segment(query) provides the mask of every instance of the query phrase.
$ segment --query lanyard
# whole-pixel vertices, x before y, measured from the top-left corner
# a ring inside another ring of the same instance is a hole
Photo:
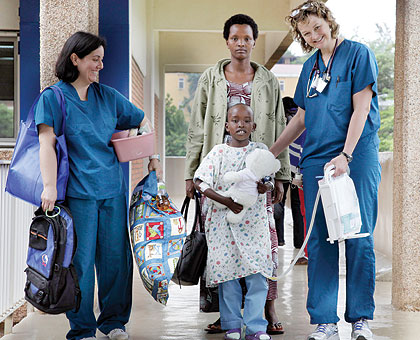
[[[338,39],[337,37],[335,44],[333,52],[328,62],[326,71],[323,74],[321,80],[319,77],[320,73],[319,64],[318,60],[320,56],[320,50],[318,50],[315,62],[313,67],[310,73],[307,85],[307,97],[312,98],[316,96],[324,90],[331,78],[331,71],[332,65],[335,55],[338,43]],[[312,88],[316,89],[312,95],[311,92]],[[314,76],[313,81],[312,78],[313,74]]]

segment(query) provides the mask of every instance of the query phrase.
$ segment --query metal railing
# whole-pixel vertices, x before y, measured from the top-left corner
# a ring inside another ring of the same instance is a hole
[[[28,243],[29,227],[35,208],[31,205],[13,197],[9,194],[5,192],[5,185],[10,161],[0,160],[0,322],[8,319],[16,309],[20,307],[24,302],[24,287],[26,280],[24,272],[26,265],[26,259]]]

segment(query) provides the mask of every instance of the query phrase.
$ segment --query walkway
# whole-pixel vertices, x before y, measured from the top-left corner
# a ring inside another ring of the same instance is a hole
[[[136,269],[134,275],[134,296],[132,316],[127,328],[131,340],[220,340],[224,337],[220,334],[209,335],[202,330],[208,323],[215,321],[218,316],[214,313],[210,314],[200,313],[198,305],[199,287],[180,287],[174,284],[170,285],[170,297],[166,308],[157,303],[148,295],[143,287]],[[278,283],[279,291],[279,298],[276,303],[277,311],[286,331],[284,335],[273,336],[273,340],[305,340],[307,335],[314,328],[309,323],[309,318],[305,308],[307,290],[306,275],[306,266],[296,266],[286,278]],[[391,305],[391,282],[377,282],[375,297],[376,306],[375,320],[370,323],[375,336],[375,340],[420,340],[420,313],[395,311]],[[68,329],[68,323],[64,315],[53,316],[34,312],[13,328],[13,333],[2,338],[2,340],[52,340],[65,339],[65,335]],[[289,222],[286,228],[286,245],[279,248],[279,259],[285,270],[296,252],[292,245],[292,234]],[[339,317],[343,317],[344,311],[344,299],[345,293],[343,259],[341,259],[340,271]],[[342,340],[350,340],[351,327],[345,321],[340,321],[339,328]],[[378,254],[377,266],[379,271],[390,264]],[[108,338],[98,331],[97,338],[103,340]],[[288,211],[287,221],[291,220],[290,211]]]

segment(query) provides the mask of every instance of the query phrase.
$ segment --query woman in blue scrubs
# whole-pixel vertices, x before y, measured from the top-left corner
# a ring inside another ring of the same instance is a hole
[[[77,32],[67,40],[56,63],[56,75],[60,80],[56,85],[62,90],[66,103],[66,125],[65,130],[70,166],[66,202],[73,216],[78,242],[74,260],[82,295],[80,311],[67,313],[71,329],[67,335],[67,339],[94,339],[97,328],[111,339],[129,339],[124,327],[130,316],[132,298],[132,261],[127,228],[127,216],[126,193],[122,170],[110,142],[111,137],[115,129],[127,129],[136,127],[145,123],[144,112],[129,102],[127,98],[114,89],[96,82],[99,71],[103,69],[103,58],[106,44],[104,38],[85,32]],[[53,91],[46,91],[42,95],[36,108],[35,117],[39,132],[40,148],[40,164],[44,187],[41,197],[43,210],[52,210],[57,197],[56,185],[57,161],[55,154],[55,139],[61,127],[62,114]],[[95,267],[98,281],[98,298],[100,314],[96,320],[93,309],[95,278]],[[158,159],[152,157],[148,166],[149,171],[156,170],[161,171]]]
[[[380,123],[377,94],[377,65],[374,54],[363,44],[338,37],[339,27],[328,8],[320,1],[307,1],[294,9],[286,19],[290,23],[294,36],[305,52],[316,51],[304,64],[295,93],[294,100],[299,107],[298,112],[275,143],[270,149],[276,156],[306,129],[307,133],[300,164],[303,174],[303,183],[305,191],[305,208],[310,220],[318,188],[317,176],[322,176],[325,165],[335,165],[335,176],[342,175],[350,166],[350,176],[354,181],[360,204],[362,219],[362,233],[370,233],[369,237],[346,240],[346,303],[345,320],[352,324],[351,340],[373,339],[367,320],[373,319],[374,308],[375,262],[373,247],[373,233],[377,215],[377,195],[380,178],[380,165],[378,159],[378,149],[379,141],[377,133]],[[338,328],[337,302],[339,281],[339,268],[338,264],[339,252],[337,243],[331,244],[326,241],[328,234],[324,214],[320,203],[317,210],[313,230],[308,243],[309,262],[308,267],[308,287],[307,309],[310,315],[311,323],[318,325],[314,332],[308,336],[307,340],[339,339]]]

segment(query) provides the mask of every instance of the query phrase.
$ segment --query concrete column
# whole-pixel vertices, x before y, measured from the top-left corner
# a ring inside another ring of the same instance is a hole
[[[419,111],[420,107],[420,26],[418,22],[420,15],[420,0],[397,0],[396,13],[395,87],[394,145],[393,212],[393,275],[392,302],[395,307],[402,310],[420,310],[420,248],[420,143],[419,139],[420,123]]]
[[[42,89],[56,82],[55,71],[55,63],[65,41],[74,33],[80,30],[98,34],[99,0],[40,0],[40,85]]]

